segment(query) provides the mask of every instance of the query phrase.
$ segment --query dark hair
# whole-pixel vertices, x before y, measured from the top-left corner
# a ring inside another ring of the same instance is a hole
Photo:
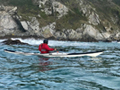
[[[48,44],[48,39],[44,39],[43,42],[44,43]]]

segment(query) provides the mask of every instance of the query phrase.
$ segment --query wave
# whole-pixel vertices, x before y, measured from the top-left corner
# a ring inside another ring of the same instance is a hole
[[[95,46],[102,47],[100,46],[105,47],[114,47],[112,46],[116,47],[114,46],[119,46],[120,42],[111,42],[111,44],[106,42],[87,42],[73,41],[63,41],[53,40],[49,40],[49,43],[47,43],[51,46],[61,46],[65,47],[68,46],[72,46],[86,48],[91,46]],[[38,45],[42,43],[43,43],[43,39],[28,38],[27,39],[17,38],[16,38],[10,38],[13,40],[19,40],[24,43],[27,43],[31,45]],[[0,39],[0,43],[4,41],[5,40],[7,39]]]
[[[72,47],[76,46],[74,47],[88,48],[92,46],[105,47],[114,47],[112,46],[117,47],[118,47],[120,43],[120,42],[111,42],[111,44],[106,42],[95,42],[97,43],[93,42],[87,42],[73,41],[63,41],[53,40],[49,40],[49,43],[47,43],[51,46],[60,46],[64,47],[69,46],[74,46]],[[13,40],[19,40],[24,43],[27,43],[31,45],[37,45],[37,46],[42,43],[43,43],[43,39],[28,38],[27,39],[17,38],[10,38]],[[1,43],[2,45],[1,41],[2,42],[8,39],[0,39],[0,45]]]
[[[8,39],[0,39],[0,43],[6,40]]]
[[[49,40],[49,45],[52,46],[83,46],[81,47],[88,46],[93,46],[96,44],[86,42],[72,41],[61,41],[53,40]],[[18,38],[10,38],[13,40],[20,40],[22,42],[27,43],[31,45],[38,45],[42,43],[43,43],[43,39],[38,39],[30,38],[26,39]]]

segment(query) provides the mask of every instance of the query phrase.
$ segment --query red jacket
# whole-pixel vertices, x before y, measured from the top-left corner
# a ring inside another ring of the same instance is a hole
[[[39,45],[39,50],[42,54],[45,53],[49,53],[49,51],[53,51],[54,49],[55,48],[50,48],[47,44],[43,43]]]

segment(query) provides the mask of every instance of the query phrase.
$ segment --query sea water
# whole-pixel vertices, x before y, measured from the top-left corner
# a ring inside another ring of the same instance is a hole
[[[120,90],[120,43],[116,42],[112,42],[108,43],[104,42],[86,42],[66,41],[60,41],[50,40],[49,42],[49,46],[53,48],[65,49],[63,50],[65,51],[58,51],[61,52],[74,53],[96,51],[100,50],[104,50],[103,54],[102,54],[97,57],[89,57],[83,56],[85,57],[69,58],[44,58],[37,56],[29,56],[13,54],[5,52],[4,53],[4,49],[27,52],[35,52],[39,53],[38,48],[39,44],[44,40],[40,39],[28,39],[12,38],[14,41],[14,39],[18,39],[22,42],[28,43],[30,45],[5,45],[1,42],[5,40],[5,39],[0,40],[0,90]]]

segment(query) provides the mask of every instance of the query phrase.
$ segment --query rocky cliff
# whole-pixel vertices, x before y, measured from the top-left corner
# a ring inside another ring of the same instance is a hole
[[[24,0],[24,3],[22,0],[18,0],[4,1],[0,0],[0,37],[8,37],[6,36],[15,37],[29,37],[52,38],[62,40],[67,40],[88,41],[101,41],[99,40],[105,41],[120,40],[120,25],[119,27],[120,21],[120,1],[118,0],[31,0]]]

